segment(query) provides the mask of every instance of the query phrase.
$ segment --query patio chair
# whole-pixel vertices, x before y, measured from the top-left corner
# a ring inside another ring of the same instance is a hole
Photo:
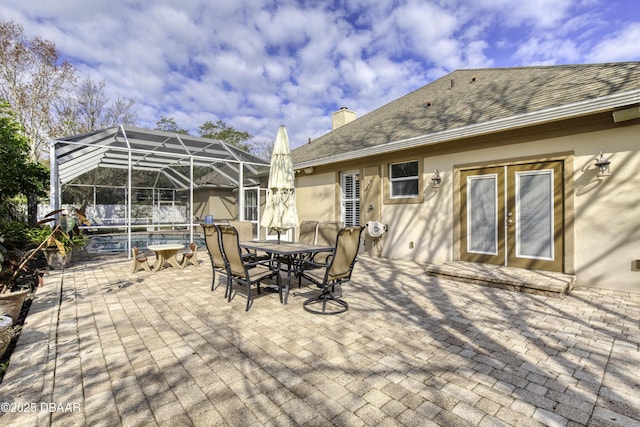
[[[320,245],[331,246],[336,242],[336,238],[339,232],[344,226],[344,222],[330,221],[323,221],[318,223],[316,244]],[[326,264],[331,253],[327,252],[323,252],[315,255],[313,259],[314,262],[320,264]]]
[[[231,301],[233,297],[233,284],[245,285],[247,294],[246,312],[250,309],[252,302],[251,286],[256,283],[258,295],[260,293],[260,284],[263,280],[276,277],[281,303],[283,300],[282,285],[280,276],[277,269],[272,268],[272,263],[277,262],[272,260],[256,260],[244,257],[239,242],[238,232],[232,225],[218,225],[220,231],[222,252],[228,264],[228,271],[230,276],[228,297],[228,301]]]
[[[246,241],[253,240],[253,222],[247,221],[229,220],[228,224],[232,226],[237,230],[239,239],[241,241]]]
[[[335,248],[333,253],[329,255],[327,263],[319,264],[309,260],[307,264],[315,264],[313,269],[300,271],[301,276],[313,283],[321,289],[321,293],[317,296],[308,299],[302,304],[305,310],[312,313],[325,315],[342,313],[348,310],[348,303],[334,295],[335,285],[341,284],[350,280],[357,257],[361,234],[364,227],[358,226],[343,227],[338,233],[335,243]],[[321,304],[321,310],[315,309],[315,304]],[[328,307],[338,307],[334,310],[327,311]]]
[[[253,240],[253,223],[249,221],[243,221],[231,220],[227,223],[236,229],[239,237],[239,241],[249,241]],[[269,257],[264,254],[258,255],[255,251],[251,251],[247,249],[242,249],[244,250],[243,257],[251,259],[253,261],[268,259]]]
[[[216,271],[225,274],[227,279],[226,282],[225,297],[227,299],[230,288],[230,275],[228,271],[228,264],[225,259],[222,251],[220,235],[218,225],[210,224],[202,224],[205,236],[205,241],[211,262],[213,273],[211,291],[215,290],[216,278],[215,280]]]
[[[303,220],[300,225],[298,241],[301,243],[314,244],[316,240],[318,221]]]
[[[148,272],[151,272],[151,268],[148,262],[148,258],[146,255],[140,254],[137,245],[131,248],[132,254],[132,273],[135,273],[142,268],[143,269]]]
[[[197,267],[198,266],[197,253],[198,246],[195,242],[191,242],[189,246],[189,250],[181,252],[182,258],[180,261],[180,265],[184,268],[191,264]]]
[[[298,243],[313,244],[315,243],[318,221],[305,220],[300,223],[299,230]],[[289,257],[281,256],[276,256],[276,259],[281,263],[281,271],[288,271],[290,262],[292,271],[297,271],[299,267],[300,262],[309,258],[297,257],[289,260]]]

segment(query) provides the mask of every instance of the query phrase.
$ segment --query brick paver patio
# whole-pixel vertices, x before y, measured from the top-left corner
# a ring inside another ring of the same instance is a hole
[[[640,295],[578,287],[563,299],[525,294],[427,276],[422,265],[410,262],[361,257],[352,282],[342,290],[351,308],[339,316],[318,316],[303,311],[302,302],[315,288],[292,289],[288,305],[280,305],[277,294],[263,293],[246,313],[242,293],[227,304],[222,286],[211,292],[211,267],[204,255],[199,267],[130,274],[130,263],[123,259],[86,262],[47,277],[34,302],[0,390],[0,426],[164,425],[289,426],[293,425],[388,426],[469,425],[640,426]]]

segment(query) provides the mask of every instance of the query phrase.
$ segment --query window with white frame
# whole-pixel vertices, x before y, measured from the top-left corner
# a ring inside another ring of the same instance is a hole
[[[360,177],[358,171],[350,171],[341,173],[341,219],[346,226],[360,225]]]
[[[244,212],[244,220],[251,221],[258,221],[258,189],[245,189]]]
[[[394,163],[389,165],[389,172],[390,194],[391,198],[396,198],[417,197],[419,194],[419,161],[409,161],[411,162]]]

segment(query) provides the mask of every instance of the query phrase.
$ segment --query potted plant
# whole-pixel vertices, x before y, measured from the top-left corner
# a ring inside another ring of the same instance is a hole
[[[15,335],[15,332],[13,328],[13,319],[9,316],[4,315],[0,309],[0,357],[2,357],[7,349],[11,341]]]
[[[37,261],[36,256],[38,252],[44,245],[25,251],[15,247],[10,249],[5,244],[4,237],[0,236],[0,309],[15,321],[17,320],[20,314],[24,301],[29,295],[41,282],[41,275],[36,263]]]
[[[4,236],[0,236],[0,309],[10,316],[15,322],[20,314],[24,301],[37,287],[42,285],[42,270],[44,266],[40,259],[43,254],[54,254],[64,259],[69,257],[72,249],[76,245],[83,245],[85,241],[77,226],[74,218],[67,215],[62,214],[54,227],[47,225],[32,229],[27,233],[32,243],[29,249],[24,249],[15,244],[10,245],[5,240]],[[59,210],[48,214],[39,224],[43,224],[53,220],[54,215],[63,211]],[[82,222],[87,220],[79,209],[76,213]],[[63,261],[60,268],[65,265]]]
[[[37,242],[43,241],[47,242],[44,251],[50,269],[55,270],[61,269],[68,265],[72,260],[73,250],[81,248],[86,245],[86,237],[79,231],[78,222],[88,223],[83,211],[75,208],[73,216],[62,213],[58,219],[57,232],[54,229],[47,225],[39,229],[35,229],[32,233],[32,241]],[[57,210],[46,215],[44,219],[39,222],[40,225],[54,220],[54,215],[63,211]]]

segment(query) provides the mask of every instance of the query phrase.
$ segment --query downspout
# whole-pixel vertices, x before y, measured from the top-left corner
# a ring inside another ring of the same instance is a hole
[[[238,196],[239,200],[239,210],[240,208],[239,217],[239,221],[243,221],[245,216],[244,213],[244,194],[243,177],[243,173],[244,163],[240,161],[239,166],[239,192]]]
[[[193,195],[194,191],[193,170],[193,156],[190,156],[190,187],[189,202],[190,210],[189,208],[190,239],[189,243],[194,241],[193,236],[194,232],[193,215]]]
[[[56,147],[56,141],[52,139],[49,143],[50,177],[50,211],[52,211],[60,209],[61,202],[60,193],[59,170],[58,171],[57,157],[55,149]]]
[[[131,211],[132,193],[131,189],[132,185],[132,162],[131,147],[124,129],[123,125],[119,125],[122,132],[127,146],[128,160],[127,197],[127,258],[131,259],[132,240],[131,231],[131,224],[132,218]]]

